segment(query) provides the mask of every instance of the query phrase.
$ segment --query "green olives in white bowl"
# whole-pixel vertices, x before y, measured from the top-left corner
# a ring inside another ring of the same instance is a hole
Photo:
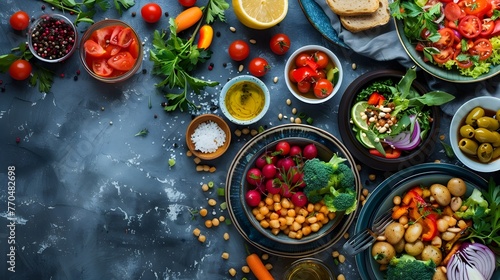
[[[489,96],[482,96],[470,100],[463,104],[457,111],[453,117],[450,127],[450,143],[457,158],[466,166],[476,171],[483,172],[492,172],[500,170],[500,98]]]

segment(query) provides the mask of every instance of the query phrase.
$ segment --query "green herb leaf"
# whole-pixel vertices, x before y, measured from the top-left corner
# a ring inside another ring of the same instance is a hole
[[[206,23],[209,24],[213,23],[216,19],[218,19],[222,22],[226,21],[225,20],[225,16],[224,12],[229,8],[229,4],[226,1],[222,0],[210,0],[207,5],[207,9],[208,11],[206,17]]]
[[[42,67],[36,67],[36,68],[33,72],[31,77],[29,80],[30,85],[32,86],[36,86],[38,82],[38,87],[39,91],[43,93],[49,93],[52,86],[54,78],[54,72]]]
[[[134,135],[137,136],[144,136],[148,135],[149,132],[147,128],[145,128],[143,129]]]
[[[113,0],[114,2],[115,9],[117,10],[120,15],[122,15],[122,8],[126,10],[135,5],[135,0]]]

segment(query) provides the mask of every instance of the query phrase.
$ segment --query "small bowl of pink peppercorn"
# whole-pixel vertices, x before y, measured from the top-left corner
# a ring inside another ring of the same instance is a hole
[[[28,46],[33,55],[40,60],[49,63],[55,63],[63,61],[70,57],[74,52],[77,46],[77,31],[75,25],[65,16],[58,14],[43,14],[31,24],[28,33]]]

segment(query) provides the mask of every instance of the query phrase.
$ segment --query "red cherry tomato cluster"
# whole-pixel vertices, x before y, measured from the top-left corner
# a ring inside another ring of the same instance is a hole
[[[321,51],[316,51],[314,52],[301,52],[295,59],[295,63],[289,74],[290,80],[295,83],[299,92],[305,95],[312,93],[318,98],[324,98],[330,95],[333,91],[334,85],[332,80],[327,79],[327,72],[329,67],[333,67],[331,62],[327,54]]]
[[[240,62],[248,58],[250,54],[250,45],[243,40],[235,40],[229,45],[228,49],[228,53],[231,59],[235,61]],[[274,54],[281,55],[285,54],[290,48],[291,44],[290,39],[287,35],[282,33],[278,33],[271,38],[269,42],[269,46],[271,50]],[[272,68],[266,59],[262,57],[256,57],[251,59],[248,65],[248,71],[253,75],[257,77],[262,77]]]
[[[104,77],[114,77],[119,76],[133,68],[139,55],[139,42],[131,28],[118,25],[114,25],[101,28],[95,31],[84,44],[84,48],[86,53],[86,63],[93,72],[98,75]]]
[[[308,159],[316,158],[318,154],[317,148],[314,144],[300,145],[291,144],[287,141],[281,141],[276,144],[273,150],[266,151],[256,159],[254,166],[247,171],[245,178],[250,188],[245,195],[245,200],[250,207],[256,207],[263,199],[268,194],[280,194],[282,197],[289,198],[295,206],[302,207],[308,203],[307,198],[301,190],[306,186],[302,179],[303,175],[302,168],[304,161]]]
[[[500,35],[500,20],[493,13],[500,10],[500,2],[488,0],[461,0],[457,2],[441,0],[444,7],[443,11],[445,18],[443,27],[437,31],[441,38],[436,42],[432,42],[427,40],[430,35],[428,31],[424,30],[421,35],[425,40],[417,44],[416,49],[421,52],[427,47],[434,47],[439,51],[432,54],[432,60],[439,64],[443,64],[453,59],[460,68],[468,68],[474,65],[474,60],[486,60],[493,54],[493,47],[488,38]],[[431,59],[429,56],[424,59]]]

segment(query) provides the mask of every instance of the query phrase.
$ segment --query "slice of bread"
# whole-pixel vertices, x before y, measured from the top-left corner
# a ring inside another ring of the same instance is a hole
[[[352,16],[359,15],[370,14],[376,11],[379,7],[379,0],[326,0],[326,1],[330,8],[333,12],[340,16]]]
[[[366,30],[377,26],[384,25],[388,23],[390,19],[390,13],[388,5],[388,0],[381,0],[377,10],[373,13],[368,15],[348,16],[340,16],[340,21],[344,28],[354,33]]]

